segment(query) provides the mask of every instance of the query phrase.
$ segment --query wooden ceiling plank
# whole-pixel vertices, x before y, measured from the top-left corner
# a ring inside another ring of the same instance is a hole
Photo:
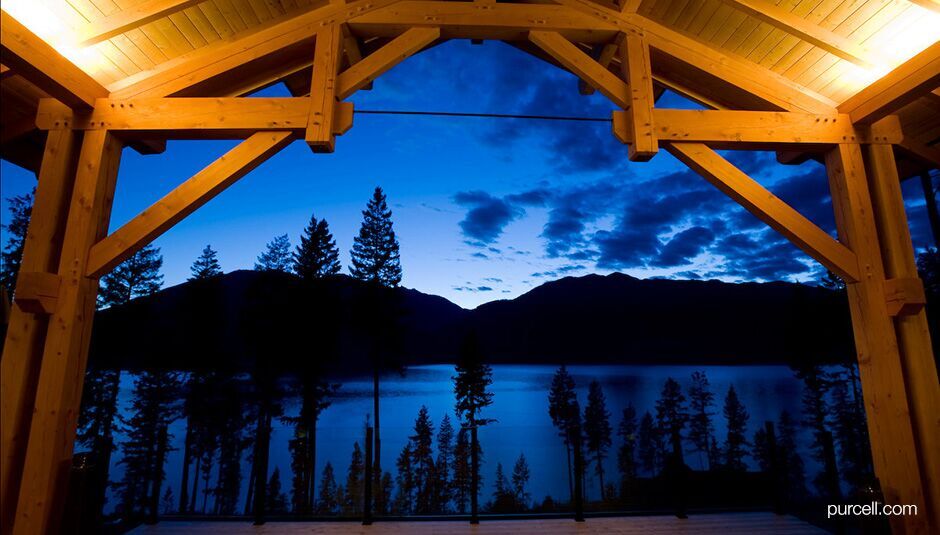
[[[832,54],[866,68],[871,67],[872,63],[868,59],[869,53],[860,46],[848,39],[814,24],[810,23],[800,16],[779,8],[769,2],[760,0],[720,0],[725,3],[752,16],[770,24],[781,30],[794,35]]]
[[[313,37],[326,21],[341,21],[356,13],[363,13],[391,4],[396,0],[361,0],[345,5],[328,5],[273,24],[264,26],[258,30],[243,36],[217,42],[160,65],[152,71],[122,81],[110,87],[113,98],[150,97],[171,96],[251,61],[306,42],[313,42]]]
[[[838,106],[840,112],[849,114],[853,121],[857,123],[870,124],[896,111],[905,105],[934,90],[940,85],[940,42],[937,42],[853,96]]]
[[[582,79],[621,108],[625,109],[631,106],[630,91],[627,84],[606,68],[602,66],[559,33],[555,32],[533,31],[528,35],[530,40],[555,59],[567,69]]]
[[[198,3],[203,0],[146,0],[132,7],[94,21],[84,28],[80,29],[79,45],[88,46],[103,41],[184,9]]]
[[[616,25],[624,32],[644,35],[654,53],[670,57],[669,65],[662,65],[662,61],[653,61],[654,75],[667,78],[673,75],[669,70],[693,70],[697,83],[709,83],[715,87],[702,87],[698,92],[718,101],[723,101],[734,95],[725,94],[731,87],[750,96],[750,102],[743,102],[736,107],[751,107],[761,105],[758,109],[795,111],[824,114],[835,112],[835,103],[822,96],[806,90],[794,82],[741,58],[717,50],[707,45],[639,15],[622,16],[620,13],[583,0],[556,0],[556,2],[584,12]]]
[[[107,96],[107,89],[37,36],[5,11],[0,11],[2,26],[0,42],[4,64],[44,91],[73,108],[89,108],[94,106],[95,99]]]

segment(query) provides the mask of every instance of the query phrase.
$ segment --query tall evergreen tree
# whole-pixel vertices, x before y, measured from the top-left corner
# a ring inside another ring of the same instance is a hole
[[[618,453],[618,467],[621,478],[621,497],[626,498],[637,475],[637,464],[636,455],[638,436],[638,428],[635,409],[631,402],[623,411],[618,433],[622,441]]]
[[[595,380],[589,384],[588,403],[584,411],[584,432],[587,450],[592,454],[595,464],[595,472],[598,477],[601,500],[605,502],[607,498],[605,490],[603,462],[607,452],[612,443],[611,439],[612,429],[610,423],[610,414],[606,407],[606,401],[603,391],[599,382]]]
[[[160,271],[163,263],[163,259],[159,249],[151,245],[146,245],[107,274],[101,278],[98,300],[99,306],[110,306],[125,303],[136,297],[150,295],[158,291],[162,285],[163,277]]]
[[[412,453],[413,445],[409,440],[404,446],[396,462],[397,473],[396,478],[396,493],[393,509],[397,514],[405,515],[413,513],[415,501],[415,483],[414,472],[412,462],[413,457]]]
[[[360,514],[362,510],[364,484],[363,486],[364,468],[364,461],[363,454],[358,442],[354,442],[350,463],[347,472],[347,476],[345,488],[346,493],[344,503],[344,512],[351,514]]]
[[[777,424],[778,435],[777,439],[778,455],[781,462],[781,469],[785,475],[786,481],[786,494],[791,501],[802,499],[806,493],[804,464],[798,450],[796,434],[797,423],[793,419],[788,412],[784,410],[780,414]]]
[[[191,267],[191,274],[190,281],[207,279],[223,274],[219,263],[217,251],[213,250],[211,245],[207,245],[203,250],[199,257],[195,260]]]
[[[265,271],[290,272],[292,266],[292,262],[290,248],[290,243],[287,233],[274,238],[272,241],[266,244],[266,249],[258,257],[254,266],[254,270],[259,271]]]
[[[499,513],[505,513],[512,512],[515,508],[515,497],[510,482],[506,477],[501,463],[497,463],[496,468],[494,485],[493,500],[488,506],[491,511]]]
[[[267,484],[266,509],[273,514],[286,514],[288,507],[287,496],[282,490],[279,467],[275,467]]]
[[[530,478],[530,470],[526,459],[523,452],[516,460],[511,478],[512,488],[514,499],[518,507],[522,510],[526,510],[529,508],[530,494],[526,489],[528,483]]]
[[[414,425],[414,434],[409,437],[413,446],[411,452],[412,458],[411,462],[414,474],[415,498],[415,512],[419,514],[430,514],[433,509],[433,499],[434,481],[436,477],[433,457],[432,440],[434,429],[426,407],[422,405]]]
[[[313,280],[338,274],[341,269],[336,243],[329,229],[326,219],[317,219],[313,214],[301,237],[300,242],[293,254],[293,269],[296,274],[305,280]]]
[[[575,391],[575,381],[563,364],[553,376],[548,398],[549,414],[554,426],[559,430],[559,434],[563,439],[566,448],[567,460],[569,495],[573,498],[572,446],[571,434],[573,430],[580,426],[580,412],[574,408],[577,403],[577,395]]]
[[[339,494],[333,468],[330,462],[327,462],[323,468],[321,478],[317,503],[317,512],[321,514],[334,514],[338,512],[340,504]]]
[[[294,511],[303,514],[308,514],[315,510],[313,499],[315,494],[314,469],[316,462],[317,425],[321,413],[331,405],[330,398],[340,385],[328,383],[318,373],[307,373],[301,382],[301,406],[298,416],[281,418],[286,423],[294,427],[294,435],[288,445],[291,456],[292,478],[292,506]]]
[[[734,471],[746,471],[745,459],[747,442],[746,435],[746,427],[749,416],[746,410],[739,400],[735,390],[732,384],[725,398],[723,412],[727,422],[727,433],[723,448],[724,461],[723,465],[726,469]]]
[[[637,444],[639,461],[645,473],[649,475],[655,476],[659,468],[660,461],[658,457],[657,438],[658,431],[651,413],[647,410],[641,419],[638,434]]]
[[[1,225],[8,235],[7,240],[0,255],[0,285],[6,288],[8,294],[12,299],[17,276],[21,262],[35,194],[35,189],[29,193],[7,198],[9,215],[8,223]]]
[[[470,443],[468,430],[462,426],[458,430],[454,449],[453,468],[453,492],[455,508],[457,512],[462,514],[466,513],[472,488]]]
[[[761,471],[769,472],[773,469],[774,463],[774,453],[771,447],[770,437],[765,426],[761,426],[754,433],[752,441],[752,452],[751,456],[755,459]]]
[[[350,272],[352,276],[375,287],[393,288],[398,286],[402,277],[399,253],[399,244],[393,228],[392,213],[387,204],[387,198],[380,187],[376,187],[371,198],[362,214],[363,218],[359,233],[355,238],[352,250]],[[379,385],[381,369],[388,366],[388,355],[383,354],[384,338],[389,336],[387,331],[395,321],[393,310],[386,294],[372,293],[372,301],[366,305],[372,311],[369,328],[373,341],[372,355],[373,367],[373,406],[374,422],[373,449],[376,483],[380,483],[379,479],[381,472],[380,403]],[[381,493],[377,496],[376,509],[380,512],[384,511],[385,501]]]
[[[456,399],[455,412],[462,426],[470,430],[471,482],[471,494],[470,494],[472,522],[476,522],[477,500],[481,486],[480,469],[480,457],[482,450],[479,443],[477,433],[479,428],[493,421],[482,416],[482,411],[493,403],[493,393],[488,389],[492,382],[492,370],[489,365],[485,364],[476,337],[472,334],[463,339],[455,368],[456,375],[452,377]]]
[[[854,364],[842,365],[841,371],[834,375],[832,388],[833,426],[841,464],[841,474],[852,489],[858,489],[873,480],[873,473],[870,444],[868,436],[867,425],[856,368]]]
[[[448,414],[444,413],[437,436],[437,449],[438,453],[435,465],[435,476],[432,483],[434,488],[434,511],[438,513],[448,513],[453,492],[454,446],[454,430]]]
[[[695,371],[691,377],[691,382],[688,390],[689,400],[689,426],[688,437],[699,457],[700,463],[704,469],[706,463],[701,459],[708,456],[709,445],[714,431],[712,420],[714,414],[711,410],[714,404],[714,395],[711,391],[705,372]]]
[[[841,497],[841,491],[839,487],[839,477],[834,450],[833,437],[829,427],[831,412],[827,397],[832,388],[833,382],[829,373],[819,365],[810,365],[796,369],[796,376],[803,381],[802,407],[803,411],[803,424],[812,430],[813,440],[811,447],[814,457],[823,467],[822,471],[814,478],[814,484],[818,493],[824,498],[833,499]]]
[[[135,379],[129,417],[122,419],[127,440],[121,445],[123,456],[120,462],[125,466],[124,476],[118,486],[120,493],[119,508],[125,519],[139,518],[145,515],[155,521],[158,514],[161,486],[165,476],[164,467],[170,447],[169,425],[179,417],[180,380],[176,373],[163,371],[145,371],[139,373]]]
[[[682,393],[680,385],[673,378],[667,378],[662,390],[660,398],[656,401],[657,424],[664,439],[668,439],[674,455],[681,455],[681,434],[689,417],[685,403],[686,399]]]
[[[393,227],[391,210],[387,207],[387,199],[381,187],[376,187],[366,209],[362,212],[363,222],[351,252],[352,265],[349,270],[355,278],[388,287],[395,287],[400,283],[402,275],[399,256],[399,245]]]

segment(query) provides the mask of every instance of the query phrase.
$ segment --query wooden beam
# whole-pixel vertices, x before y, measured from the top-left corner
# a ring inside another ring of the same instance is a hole
[[[553,57],[566,68],[589,84],[620,107],[626,108],[630,107],[630,92],[627,84],[606,68],[602,66],[559,33],[543,31],[530,31],[529,40]]]
[[[609,68],[615,57],[625,36],[623,33],[618,33],[614,40],[608,43],[594,47],[593,55],[596,55],[596,60],[598,64],[605,68]],[[579,78],[578,83],[579,92],[583,95],[589,95],[594,93],[595,89],[585,82],[583,79]]]
[[[870,52],[851,40],[826,29],[812,22],[779,7],[775,3],[764,0],[720,0],[735,9],[758,19],[824,50],[836,56],[865,68],[873,68]]]
[[[310,102],[308,98],[270,98],[254,97],[250,98],[162,98],[121,100],[101,99],[90,114],[75,113],[50,98],[40,101],[36,124],[42,130],[59,130],[63,129],[92,130],[108,129],[121,135],[123,139],[138,139],[150,137],[169,139],[244,139],[259,131],[291,131],[302,137],[306,131]],[[353,104],[347,102],[336,105],[332,131],[337,135],[342,135],[351,127],[353,118]]]
[[[648,45],[642,37],[635,35],[627,35],[621,47],[621,67],[624,79],[629,87],[630,104],[624,113],[627,120],[627,127],[632,141],[629,145],[629,160],[634,161],[649,161],[658,151],[658,144],[654,124],[653,108],[655,100],[653,89],[653,82]]]
[[[35,85],[50,95],[72,108],[83,109],[91,108],[94,104],[95,99],[108,97],[108,90],[28,29],[5,11],[0,11],[0,23],[2,27],[0,34],[0,51],[3,63]]]
[[[18,491],[26,449],[48,321],[48,316],[40,316],[26,312],[18,307],[13,307],[6,333],[0,365],[0,460],[0,533],[11,533],[18,499]],[[20,273],[35,272],[55,273],[58,267],[66,219],[68,214],[79,144],[79,139],[75,132],[60,129],[47,135],[32,212],[25,240],[20,269]]]
[[[874,133],[869,129],[852,125],[847,115],[815,115],[786,112],[764,112],[721,110],[688,110],[652,108],[652,122],[655,127],[655,135],[660,141],[691,142],[703,143],[715,149],[764,149],[773,150],[788,145],[807,151],[825,149],[835,144],[850,142],[868,143],[875,141],[883,143],[896,143],[901,141],[900,130],[885,129]],[[614,111],[613,116],[613,134],[624,143],[633,143],[629,119],[626,112]]]
[[[699,174],[758,218],[780,233],[802,250],[845,280],[854,282],[861,278],[858,263],[853,252],[803,216],[705,145],[696,143],[668,143],[665,148],[674,156]]]
[[[279,22],[263,25],[258,30],[230,39],[221,40],[160,64],[154,68],[131,76],[110,85],[111,97],[118,99],[173,96],[224,78],[226,74],[271,55],[294,48],[301,49],[312,44],[317,32],[331,23],[344,21],[353,15],[366,13],[393,3],[398,0],[360,0],[346,4],[329,4],[295,16]]]
[[[619,0],[619,5],[621,13],[636,13],[641,5],[643,0]]]
[[[481,39],[511,41],[524,41],[533,27],[542,31],[557,32],[574,42],[589,43],[605,43],[616,35],[616,27],[562,6],[542,4],[456,2],[417,0],[403,0],[379,10],[350,18],[347,22],[357,35],[365,37],[387,37],[396,35],[409,28],[418,27],[439,27],[443,39]]]
[[[875,474],[879,480],[885,503],[915,505],[923,514],[890,517],[893,533],[931,533],[929,517],[933,514],[926,505],[922,475],[924,467],[919,463],[918,448],[912,427],[911,413],[895,328],[886,306],[885,275],[878,234],[860,146],[856,144],[840,144],[826,154],[826,163],[839,237],[856,254],[859,271],[865,275],[856,283],[846,284],[850,308]],[[934,412],[932,425],[937,426]],[[937,389],[935,379],[931,388]]]
[[[255,134],[235,147],[105,238],[94,244],[89,253],[85,276],[95,278],[102,276],[217,195],[286,146],[294,139],[291,131],[276,131]]]
[[[935,90],[940,84],[940,40],[857,93],[838,106],[839,112],[849,114],[853,122],[866,124],[870,124],[894,112],[920,97]]]
[[[872,144],[867,147],[868,157],[867,175],[871,194],[875,223],[878,229],[880,250],[884,265],[886,298],[889,304],[889,315],[894,307],[898,314],[894,321],[902,372],[904,377],[918,463],[923,481],[927,507],[924,514],[932,528],[928,532],[940,532],[940,449],[933,446],[940,443],[940,427],[937,423],[937,416],[940,412],[940,391],[930,331],[925,309],[923,284],[919,278],[894,153],[890,145]]]
[[[145,0],[108,16],[96,19],[79,30],[78,46],[89,46],[99,42],[107,40],[124,33],[197,4],[204,0]]]
[[[902,140],[897,143],[897,147],[907,155],[921,161],[930,166],[940,168],[940,147],[928,145],[916,138],[905,134]]]
[[[342,51],[342,33],[338,24],[333,24],[328,28],[319,32],[317,36],[311,82],[310,105],[305,136],[305,140],[314,152],[333,153],[335,145],[335,135],[333,131],[334,110],[337,104],[336,91]]]
[[[342,24],[341,27],[343,35],[343,49],[346,60],[346,68],[350,67],[361,61],[364,56],[357,37],[353,33],[347,24]],[[362,90],[372,90],[372,84],[370,83],[363,87]]]
[[[940,13],[940,1],[936,0],[907,0],[910,2],[924,8],[932,11],[936,13]]]
[[[85,132],[80,155],[57,274],[62,279],[56,312],[50,316],[34,403],[13,529],[15,534],[58,533],[74,448],[74,440],[96,299],[98,280],[84,277],[89,248],[107,232],[121,148],[120,142],[106,130]]]
[[[624,14],[588,0],[553,0],[557,3],[592,16],[625,32],[644,36],[649,44],[654,76],[672,80],[678,84],[690,88],[727,108],[773,111],[790,111],[823,114],[834,113],[835,103],[776,73],[741,57],[719,51],[703,43],[638,14]]]
[[[408,30],[346,70],[339,75],[337,84],[336,97],[341,100],[347,98],[360,89],[364,87],[402,61],[440,38],[441,34],[440,29],[435,27],[419,27]]]
[[[50,315],[55,312],[62,279],[57,274],[42,272],[22,272],[18,275],[15,299],[15,304],[25,312],[35,314],[43,314]]]

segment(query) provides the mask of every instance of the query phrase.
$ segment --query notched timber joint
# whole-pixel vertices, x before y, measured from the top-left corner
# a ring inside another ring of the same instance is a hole
[[[19,274],[16,287],[14,301],[19,308],[27,313],[51,315],[55,312],[57,306],[61,281],[61,277],[56,274],[41,272],[24,272]]]
[[[916,314],[926,305],[926,299],[923,284],[920,278],[914,277],[907,277],[903,278],[894,278],[885,280],[885,297],[889,316],[903,316]]]

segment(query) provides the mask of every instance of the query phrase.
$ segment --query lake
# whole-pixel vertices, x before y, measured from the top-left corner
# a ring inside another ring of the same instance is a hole
[[[605,394],[614,432],[613,445],[604,464],[607,482],[617,482],[616,452],[620,439],[616,435],[623,408],[633,403],[639,419],[647,409],[655,415],[655,404],[666,378],[673,377],[686,389],[693,371],[705,371],[715,394],[715,431],[720,445],[726,430],[721,408],[725,394],[732,383],[749,414],[747,438],[766,420],[776,420],[783,409],[799,419],[801,384],[787,366],[716,366],[585,365],[568,367],[576,382],[582,410],[586,404],[588,384],[594,379],[599,381]],[[519,454],[525,453],[531,473],[528,489],[533,499],[540,502],[547,495],[566,501],[568,492],[566,449],[548,414],[548,389],[557,367],[552,365],[498,365],[493,367],[493,404],[483,415],[498,420],[481,429],[479,435],[484,454],[482,504],[490,498],[497,462],[502,463],[508,477]],[[453,367],[448,365],[408,367],[403,375],[393,374],[384,377],[381,386],[381,415],[382,467],[394,475],[395,461],[413,429],[414,421],[422,405],[427,406],[436,431],[444,414],[448,414],[454,424]],[[339,483],[343,484],[353,445],[357,440],[362,447],[364,421],[372,409],[372,389],[371,376],[344,381],[332,402],[321,416],[318,428],[317,459],[317,479],[326,462],[332,462]],[[284,491],[290,490],[290,461],[287,446],[294,430],[275,419],[271,446],[270,469],[280,468]],[[177,420],[171,427],[174,449],[168,456],[166,482],[178,497],[186,420]],[[122,376],[119,397],[119,411],[126,412],[134,378],[125,372]],[[588,499],[598,499],[600,490],[591,466],[585,493]],[[111,481],[120,480],[119,448],[113,459]],[[694,470],[703,466],[699,455],[687,454],[686,461]],[[296,415],[299,408],[295,399],[285,403],[285,415]],[[249,468],[245,462],[241,501],[245,497]],[[817,468],[803,451],[809,478]]]

